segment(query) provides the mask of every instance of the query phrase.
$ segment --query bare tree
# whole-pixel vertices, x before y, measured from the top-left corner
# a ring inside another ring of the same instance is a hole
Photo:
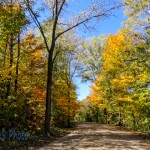
[[[91,20],[104,18],[108,16],[111,12],[111,11],[119,6],[116,5],[111,3],[107,0],[91,0],[91,3],[89,7],[82,11],[74,14],[70,18],[68,11],[67,12],[67,7],[69,7],[69,2],[71,1],[65,0],[45,0],[45,5],[46,3],[49,9],[49,15],[50,19],[49,19],[52,23],[52,27],[50,27],[51,37],[51,44],[49,45],[46,35],[44,32],[42,25],[36,14],[36,13],[32,7],[31,2],[30,0],[25,0],[26,5],[30,15],[40,31],[44,41],[46,48],[48,52],[48,64],[47,83],[46,102],[45,123],[45,133],[50,133],[51,110],[51,105],[52,87],[52,83],[53,67],[54,61],[58,53],[54,53],[57,40],[64,34],[69,31],[81,25],[87,27],[88,24]],[[62,30],[58,30],[61,26]],[[66,14],[67,15],[69,16],[67,18]],[[64,15],[65,17],[62,16]]]

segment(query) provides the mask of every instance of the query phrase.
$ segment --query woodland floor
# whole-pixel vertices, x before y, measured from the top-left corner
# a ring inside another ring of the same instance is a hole
[[[118,127],[113,126],[109,125],[104,125],[93,123],[79,123],[76,129],[69,134],[63,137],[59,138],[48,144],[37,149],[40,150],[150,150],[150,140],[143,137],[134,132],[128,131],[125,130]]]

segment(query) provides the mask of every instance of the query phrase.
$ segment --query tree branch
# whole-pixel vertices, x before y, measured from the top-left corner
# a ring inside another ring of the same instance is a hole
[[[103,17],[101,16],[106,16],[108,12],[109,12],[114,9],[122,7],[123,6],[115,6],[107,10],[101,14],[91,16],[79,22],[65,30],[59,33],[58,34],[55,39],[56,40],[62,35],[67,32],[78,26],[87,22],[94,18]]]
[[[53,61],[53,64],[55,60],[60,52],[60,50],[58,50],[55,55],[52,61]]]
[[[58,16],[59,16],[61,12],[66,0],[63,0],[63,1],[58,12]]]
[[[30,8],[29,0],[25,0],[25,1],[27,8],[29,11],[31,18],[32,18],[39,29],[41,33],[44,40],[45,45],[48,52],[49,52],[49,48],[48,43],[43,30],[41,25],[37,18],[35,13],[33,11],[31,7]]]

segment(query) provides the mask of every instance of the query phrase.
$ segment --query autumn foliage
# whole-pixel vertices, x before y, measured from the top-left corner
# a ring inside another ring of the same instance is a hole
[[[10,129],[11,128],[23,128],[32,132],[39,131],[43,130],[44,126],[46,98],[46,91],[47,69],[47,52],[44,44],[41,40],[41,37],[35,34],[33,29],[30,28],[25,31],[25,27],[29,22],[26,17],[24,10],[20,3],[18,1],[14,1],[14,3],[0,3],[0,24],[1,22],[0,31],[1,36],[0,39],[0,116],[0,128]],[[53,121],[53,125],[61,127],[67,127],[67,119],[74,120],[75,115],[79,105],[76,100],[77,100],[76,91],[75,93],[76,87],[71,80],[70,87],[67,87],[66,81],[63,80],[57,71],[54,73],[58,75],[58,79],[53,79],[53,90],[54,88],[53,96],[53,100],[52,104],[53,110],[52,117]],[[67,69],[67,66],[64,65],[64,68]],[[69,90],[69,98],[67,94]],[[57,66],[57,61],[54,65]],[[62,54],[61,57],[65,57]]]
[[[149,115],[150,111],[149,108],[150,104],[149,97],[150,92],[149,87],[149,78],[150,74],[149,69],[149,59],[148,57],[149,53],[149,49],[147,41],[142,40],[140,34],[131,33],[128,29],[121,29],[118,33],[114,35],[110,35],[107,42],[105,43],[102,55],[103,66],[100,74],[95,81],[93,86],[91,87],[92,93],[88,98],[92,103],[93,106],[97,106],[101,109],[106,111],[107,115],[107,123],[113,123],[136,129],[145,131],[150,130],[149,121]]]

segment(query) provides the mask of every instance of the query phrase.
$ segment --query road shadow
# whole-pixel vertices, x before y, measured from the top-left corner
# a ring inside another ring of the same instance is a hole
[[[55,150],[75,150],[90,149],[92,150],[97,149],[110,150],[108,149],[129,150],[150,150],[150,143],[144,139],[139,135],[134,134],[128,131],[128,132],[123,130],[123,131],[113,126],[96,124],[92,123],[81,123],[80,125],[79,123],[75,131],[72,133],[53,142],[55,143],[48,145],[43,149],[43,148],[40,150],[48,150],[46,149]]]

